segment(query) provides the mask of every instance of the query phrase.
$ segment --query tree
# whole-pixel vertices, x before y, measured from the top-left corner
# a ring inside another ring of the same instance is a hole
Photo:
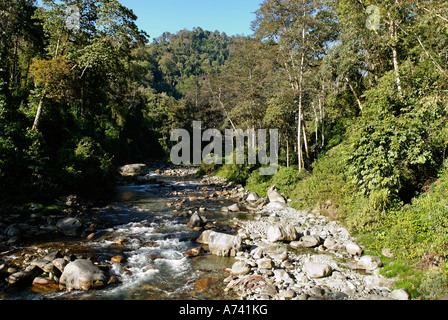
[[[335,40],[335,18],[325,1],[289,0],[269,0],[264,2],[256,13],[256,19],[253,24],[254,33],[262,39],[271,39],[278,44],[278,60],[289,80],[289,84],[296,95],[298,101],[297,130],[298,167],[301,171],[304,167],[303,146],[308,149],[306,127],[304,123],[305,87],[305,79],[318,65],[325,53],[330,42]]]

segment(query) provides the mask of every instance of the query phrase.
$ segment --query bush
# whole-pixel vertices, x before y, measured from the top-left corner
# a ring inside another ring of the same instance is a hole
[[[278,189],[282,192],[287,193],[294,189],[296,184],[300,180],[306,175],[305,170],[301,172],[294,167],[281,167],[279,171],[272,177],[272,183],[275,184]]]
[[[235,183],[245,185],[247,180],[249,176],[249,169],[248,167],[244,165],[230,164],[224,164],[217,170],[216,175],[227,179]]]
[[[246,186],[245,187],[248,191],[255,192],[261,197],[266,197],[267,195],[267,191],[272,185],[272,176],[260,175],[259,170],[254,170],[249,176],[246,182]]]

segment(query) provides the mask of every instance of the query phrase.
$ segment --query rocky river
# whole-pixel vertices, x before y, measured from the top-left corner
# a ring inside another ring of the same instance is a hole
[[[197,177],[197,168],[175,168],[159,163],[152,166],[140,164],[121,167],[121,182],[117,189],[115,203],[91,203],[74,196],[59,198],[51,208],[30,204],[0,215],[0,298],[7,300],[129,300],[234,300],[238,299],[255,300],[410,300],[407,290],[394,287],[394,280],[378,274],[383,262],[379,257],[364,254],[363,249],[343,226],[311,209],[300,211],[290,208],[287,200],[273,186],[264,199],[222,178],[210,176]]]

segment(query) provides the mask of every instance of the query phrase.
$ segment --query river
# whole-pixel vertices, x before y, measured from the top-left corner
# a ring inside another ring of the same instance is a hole
[[[221,188],[201,183],[199,179],[173,176],[164,176],[151,171],[157,182],[144,185],[129,185],[117,187],[115,201],[104,207],[99,209],[96,215],[97,224],[106,227],[98,229],[96,236],[91,239],[63,239],[16,248],[17,254],[40,251],[51,252],[56,250],[74,253],[85,258],[89,258],[98,265],[107,267],[109,274],[113,275],[117,281],[102,288],[86,292],[76,291],[42,290],[33,286],[6,291],[2,298],[11,299],[67,299],[115,300],[178,299],[237,299],[233,292],[224,292],[225,284],[223,280],[228,274],[223,270],[232,266],[234,259],[229,257],[219,257],[205,253],[196,257],[186,257],[186,251],[199,245],[194,241],[201,231],[192,229],[187,224],[192,213],[201,209],[201,214],[221,230],[232,233],[231,221],[234,215],[230,216],[221,212],[221,207],[233,203],[226,197],[208,197]],[[111,262],[111,257],[120,255],[126,259],[121,263]]]

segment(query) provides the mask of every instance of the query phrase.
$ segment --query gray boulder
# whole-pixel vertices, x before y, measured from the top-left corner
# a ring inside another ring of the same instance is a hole
[[[237,252],[241,251],[242,245],[242,240],[239,236],[235,236],[223,233],[213,231],[209,233],[208,241],[209,247],[209,251],[213,254],[220,256],[236,256]]]
[[[268,190],[267,194],[270,201],[271,202],[275,202],[273,201],[279,202],[286,203],[286,201],[284,197],[279,193],[275,185],[274,185]]]
[[[194,228],[195,227],[202,227],[206,225],[207,221],[205,217],[201,216],[196,212],[190,217],[189,224],[189,226]]]
[[[304,271],[310,276],[314,278],[321,278],[329,276],[332,272],[332,268],[328,264],[320,263],[307,263],[305,266]]]
[[[66,217],[68,218],[63,218],[59,220],[56,224],[56,228],[57,227],[59,231],[68,236],[74,236],[79,235],[82,225],[81,221],[76,218],[70,217]]]
[[[257,193],[256,192],[252,192],[247,196],[246,201],[254,202],[260,199],[259,198],[259,197]]]
[[[105,285],[107,279],[106,274],[91,262],[88,260],[82,259],[78,259],[66,265],[60,279],[60,284],[64,285],[69,290],[82,290],[87,291],[93,288],[101,287]]]
[[[370,270],[370,271],[382,267],[382,262],[380,258],[376,256],[368,255],[364,255],[366,256],[361,257],[358,263],[361,268],[363,269]]]
[[[119,168],[119,171],[122,176],[143,176],[147,174],[149,170],[149,169],[146,164],[129,164]]]
[[[270,225],[267,229],[267,234],[266,232],[267,240],[271,242],[282,241],[293,241],[297,239],[298,235],[294,225],[290,224],[282,223],[284,224],[276,224]]]
[[[288,207],[288,205],[286,203],[278,201],[270,201],[265,207],[269,209],[283,209]]]

